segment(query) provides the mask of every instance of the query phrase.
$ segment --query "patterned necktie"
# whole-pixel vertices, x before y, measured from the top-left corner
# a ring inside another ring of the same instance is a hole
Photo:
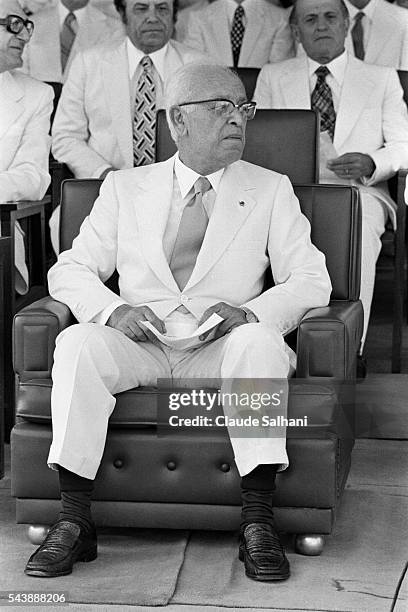
[[[364,35],[362,23],[362,20],[366,13],[360,11],[356,14],[353,27],[351,33],[354,49],[355,56],[359,59],[364,60],[365,55],[364,44]]]
[[[153,64],[149,56],[144,56],[140,63],[143,69],[143,71],[138,81],[137,85],[133,123],[133,146],[134,166],[147,165],[155,161],[155,133],[156,111],[156,103],[155,84],[153,76]]]
[[[211,185],[206,177],[199,177],[194,185],[194,195],[184,208],[180,222],[174,248],[170,260],[169,265],[175,279],[180,289],[183,290],[189,279],[194,268],[205,234],[208,223],[208,217],[203,205],[202,196],[211,189]]]
[[[69,12],[66,17],[63,23],[60,35],[61,62],[62,72],[64,72],[70,53],[73,44],[78,30],[78,24],[77,19],[74,13]]]
[[[326,82],[326,77],[330,72],[326,66],[321,66],[314,72],[317,76],[317,81],[311,96],[311,106],[313,110],[319,111],[321,120],[320,127],[320,131],[322,132],[327,130],[332,141],[333,140],[336,120],[336,115],[333,103],[332,92],[329,86]]]
[[[232,48],[233,58],[234,67],[237,67],[245,29],[245,26],[243,20],[245,14],[244,9],[240,4],[235,10],[233,22],[231,32],[231,44]]]

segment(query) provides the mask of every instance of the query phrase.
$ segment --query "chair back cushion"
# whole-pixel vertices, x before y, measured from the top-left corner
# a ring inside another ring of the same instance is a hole
[[[319,165],[318,161],[319,147],[319,119],[318,114],[311,110],[292,110],[281,109],[277,110],[258,110],[254,119],[247,124],[245,149],[242,158],[247,161],[268,169],[274,170],[289,177],[292,182],[301,184],[318,182]],[[164,161],[173,155],[177,149],[175,144],[171,137],[164,110],[159,110],[157,114],[156,129],[156,161]]]
[[[245,88],[246,94],[248,100],[252,100],[252,97],[255,90],[257,80],[260,70],[259,68],[242,67],[232,68],[232,70],[238,75],[242,82]]]
[[[326,262],[333,286],[332,299],[341,300],[355,300],[359,298],[360,282],[360,261],[361,225],[358,189],[354,187],[330,185],[295,185],[294,189],[303,212],[311,224],[312,241],[326,256]],[[64,181],[62,187],[60,237],[61,243],[61,251],[71,248],[73,239],[78,235],[81,224],[92,208],[94,202],[98,195],[102,181],[98,179],[71,179]]]
[[[295,185],[294,190],[299,200],[302,211],[308,219],[311,225],[311,233],[312,241],[318,249],[326,255],[326,264],[332,283],[332,300],[359,300],[360,286],[361,244],[361,219],[360,200],[358,188],[340,185]]]

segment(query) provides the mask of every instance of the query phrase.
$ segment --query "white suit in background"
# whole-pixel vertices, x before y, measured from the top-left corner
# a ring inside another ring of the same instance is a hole
[[[383,232],[388,213],[395,223],[395,204],[389,195],[386,181],[401,168],[408,168],[408,117],[398,76],[394,69],[365,64],[345,52],[327,65],[332,72],[327,78],[327,83],[332,90],[336,119],[332,151],[328,151],[327,141],[322,140],[320,182],[353,184],[359,187],[362,198],[363,226],[363,257],[362,264],[361,297],[364,309],[364,325],[363,344],[366,335],[375,277],[375,266],[381,247],[380,237]],[[313,72],[319,66],[305,55],[282,63],[266,65],[260,72],[253,98],[260,108],[311,109],[311,96],[316,78]],[[376,167],[372,177],[356,181],[340,178],[325,167],[328,159],[352,152],[358,152],[370,155]]]
[[[371,64],[393,67],[399,70],[408,70],[408,11],[404,8],[390,3],[385,0],[371,0],[361,11],[366,14],[362,22],[364,34],[364,48],[365,52],[364,61]],[[345,0],[350,16],[350,29],[346,41],[346,49],[354,55],[354,49],[351,34],[351,30],[354,24],[354,17],[360,11],[351,2]]]
[[[291,57],[295,54],[293,37],[288,22],[288,13],[283,9],[276,6],[265,0],[244,0],[241,4],[245,11],[245,18],[246,24],[239,58],[238,67],[261,67],[268,62],[277,62]],[[238,5],[234,0],[217,0],[207,7],[198,11],[192,11],[189,18],[187,35],[184,43],[208,55],[216,63],[228,66],[233,66],[233,59],[230,35],[235,10]]]
[[[175,156],[162,163],[110,173],[102,185],[101,193],[70,250],[63,252],[48,274],[51,297],[66,303],[80,323],[65,330],[57,339],[53,376],[52,410],[53,414],[53,438],[48,463],[62,465],[86,478],[94,479],[103,453],[107,421],[116,403],[112,394],[140,385],[155,385],[158,378],[287,378],[291,370],[290,357],[294,353],[284,344],[283,335],[296,328],[307,309],[328,304],[331,287],[323,255],[311,244],[309,223],[302,214],[287,177],[239,160],[224,169],[215,190],[216,197],[203,243],[191,275],[182,291],[176,283],[163,250],[164,240],[176,193],[180,193],[180,160]],[[259,323],[242,325],[223,337],[187,352],[174,349],[161,349],[150,342],[135,342],[119,331],[103,324],[119,304],[146,305],[163,321],[183,304],[197,324],[206,309],[222,300],[236,307],[246,306],[258,317]],[[241,437],[231,439],[239,472],[244,475],[261,463],[288,464],[284,437],[267,437],[260,439]],[[119,275],[120,297],[103,284],[116,268]],[[264,272],[270,263],[276,285],[263,293]],[[252,333],[259,342],[251,343]]]
[[[44,196],[50,181],[48,169],[50,141],[49,132],[50,115],[52,111],[53,92],[52,88],[16,70],[0,72],[0,202],[26,200],[39,200]],[[28,289],[28,273],[25,261],[23,235],[21,229],[17,225],[15,236],[16,290],[23,295]]]
[[[35,28],[30,44],[26,46],[23,56],[24,61],[23,70],[35,78],[51,82],[62,82],[66,77],[74,57],[78,52],[97,45],[108,43],[121,42],[125,36],[125,29],[112,0],[92,0],[83,8],[75,11],[79,27],[63,74],[62,75],[61,62],[60,33],[64,19],[68,11],[60,0],[25,0],[23,4],[26,9],[33,13],[29,18],[34,22]]]

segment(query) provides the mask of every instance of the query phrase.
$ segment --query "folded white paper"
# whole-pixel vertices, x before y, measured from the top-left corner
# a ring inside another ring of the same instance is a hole
[[[215,328],[219,323],[223,321],[222,317],[215,313],[213,313],[208,319],[191,334],[183,337],[175,336],[169,336],[158,331],[155,326],[148,321],[139,321],[139,324],[149,330],[164,344],[170,347],[180,350],[188,349],[202,345],[213,339],[215,332]],[[208,330],[212,330],[208,335],[204,341],[199,340],[200,335],[208,331]]]

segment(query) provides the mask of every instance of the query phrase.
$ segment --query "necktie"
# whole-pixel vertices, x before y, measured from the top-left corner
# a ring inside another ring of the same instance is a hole
[[[321,120],[320,127],[320,131],[322,132],[327,130],[332,140],[333,140],[336,120],[336,114],[334,108],[331,89],[326,82],[326,77],[330,71],[326,66],[320,66],[315,72],[317,76],[317,82],[311,96],[311,106],[313,110],[319,111]]]
[[[194,195],[184,208],[179,227],[173,251],[170,260],[169,265],[175,279],[180,289],[183,290],[194,268],[205,234],[208,223],[208,217],[204,208],[202,200],[203,194],[211,189],[211,185],[206,177],[199,177],[194,185]]]
[[[365,55],[364,46],[364,35],[362,23],[362,20],[365,14],[361,11],[356,14],[353,27],[351,31],[351,34],[353,42],[355,56],[359,59],[364,60]]]
[[[245,14],[244,9],[240,4],[235,10],[233,22],[231,32],[231,42],[233,57],[234,67],[238,66],[239,57],[244,34],[245,28],[243,20]]]
[[[69,12],[64,21],[62,27],[60,37],[61,58],[61,62],[62,72],[64,72],[69,56],[70,52],[76,36],[78,29],[78,24],[77,19],[74,13]]]
[[[138,81],[137,85],[133,123],[133,146],[134,166],[146,165],[154,162],[155,158],[155,133],[156,111],[156,104],[155,85],[153,75],[153,65],[150,57],[144,56],[140,63],[143,69],[143,71]]]

